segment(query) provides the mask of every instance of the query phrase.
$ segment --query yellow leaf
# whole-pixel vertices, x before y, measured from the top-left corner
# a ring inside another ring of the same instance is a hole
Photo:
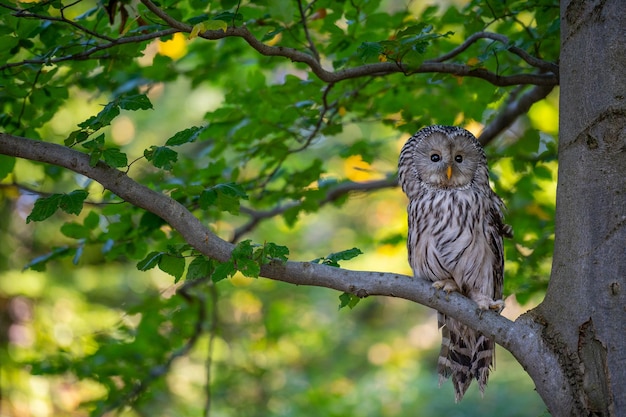
[[[279,43],[282,39],[282,33],[277,33],[273,38],[268,40],[265,42],[264,43],[269,46],[274,46]]]
[[[175,60],[180,58],[184,56],[187,52],[187,48],[185,36],[181,33],[175,33],[172,39],[164,42],[159,40],[158,46],[158,50],[159,54],[170,57]]]
[[[344,116],[346,115],[347,111],[345,107],[344,106],[340,106],[338,110],[338,114],[343,117]]]
[[[480,63],[480,61],[477,57],[473,57],[467,60],[467,65],[470,66],[475,66]]]
[[[387,62],[387,56],[383,54],[379,54],[378,58],[379,62]]]
[[[361,155],[354,155],[347,157],[344,163],[344,171],[347,178],[355,182],[371,180],[374,176],[372,170],[371,165],[362,159]]]

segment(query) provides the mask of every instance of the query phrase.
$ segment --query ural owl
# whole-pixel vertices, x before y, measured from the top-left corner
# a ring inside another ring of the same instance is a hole
[[[503,224],[503,203],[490,187],[486,157],[483,148],[469,131],[458,127],[434,125],[420,130],[408,140],[402,149],[399,161],[399,183],[409,199],[408,212],[408,258],[415,277],[433,281],[433,286],[446,292],[457,291],[475,301],[481,309],[501,311],[504,305],[502,299],[504,258],[502,236],[512,236],[511,226]],[[442,344],[438,362],[440,384],[451,375],[457,403],[462,398],[474,377],[477,381],[482,394],[486,385],[490,369],[494,364],[494,342],[480,333],[439,312],[438,324],[442,331]]]

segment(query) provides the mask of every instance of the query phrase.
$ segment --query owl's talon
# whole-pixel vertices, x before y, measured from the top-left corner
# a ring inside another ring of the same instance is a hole
[[[454,280],[452,279],[443,279],[445,280],[440,280],[433,282],[432,286],[437,289],[445,291],[448,294],[452,292],[460,292],[460,290],[458,286]]]
[[[477,303],[480,310],[484,311],[488,310],[492,310],[498,312],[502,311],[505,306],[503,300],[494,300],[487,296],[482,294],[471,294],[469,297]]]
[[[499,312],[503,310],[505,306],[505,304],[503,300],[495,300],[491,302],[489,306],[489,309]]]

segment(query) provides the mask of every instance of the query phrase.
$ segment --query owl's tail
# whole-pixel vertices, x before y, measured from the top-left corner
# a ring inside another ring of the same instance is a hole
[[[495,366],[495,346],[493,341],[482,334],[468,327],[457,321],[439,313],[438,318],[438,324],[442,331],[442,343],[438,361],[439,385],[451,376],[454,389],[456,402],[461,401],[473,378],[478,381],[480,392],[484,394],[491,366]]]

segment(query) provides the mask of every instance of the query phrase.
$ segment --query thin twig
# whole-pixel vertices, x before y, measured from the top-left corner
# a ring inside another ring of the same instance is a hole
[[[368,192],[397,186],[397,179],[395,176],[384,179],[365,182],[354,182],[350,181],[341,183],[327,190],[326,196],[318,202],[320,207],[334,201],[347,194],[355,192]],[[240,227],[236,229],[230,241],[237,242],[241,237],[255,228],[261,221],[281,215],[286,211],[302,205],[302,201],[295,201],[274,208],[269,210],[261,211],[254,210],[246,207],[241,207],[241,212],[250,216],[250,220]]]
[[[517,55],[530,65],[537,68],[554,74],[558,74],[558,65],[542,60],[531,55],[522,49],[513,45],[509,39],[505,36],[500,34],[489,32],[477,32],[468,37],[463,43],[451,51],[439,57],[425,61],[432,63],[440,63],[448,60],[458,55],[467,49],[467,48],[480,39],[490,39],[501,43],[507,46],[509,51]]]
[[[72,26],[79,30],[92,36],[112,43],[116,39],[98,33],[69,19],[65,18],[63,11],[70,6],[63,7],[60,11],[61,13],[61,17],[56,17],[43,15],[31,12],[25,9],[21,9],[4,4],[0,4],[1,7],[14,11],[13,16],[20,18],[24,18],[37,19],[47,21],[64,23]]]
[[[129,43],[136,43],[166,36],[179,32],[177,29],[167,29],[152,33],[120,38],[116,39],[109,43],[97,45],[87,50],[74,54],[53,58],[48,58],[30,59],[12,63],[7,63],[0,66],[0,71],[5,69],[27,65],[50,65],[62,62],[75,60],[77,61],[89,59],[102,59],[104,56],[93,56],[95,53],[121,45]]]
[[[302,26],[311,52],[315,58],[319,62],[320,60],[320,56],[310,35],[306,21],[306,16],[305,11],[303,7],[302,0],[298,0],[299,11],[302,21]]]

